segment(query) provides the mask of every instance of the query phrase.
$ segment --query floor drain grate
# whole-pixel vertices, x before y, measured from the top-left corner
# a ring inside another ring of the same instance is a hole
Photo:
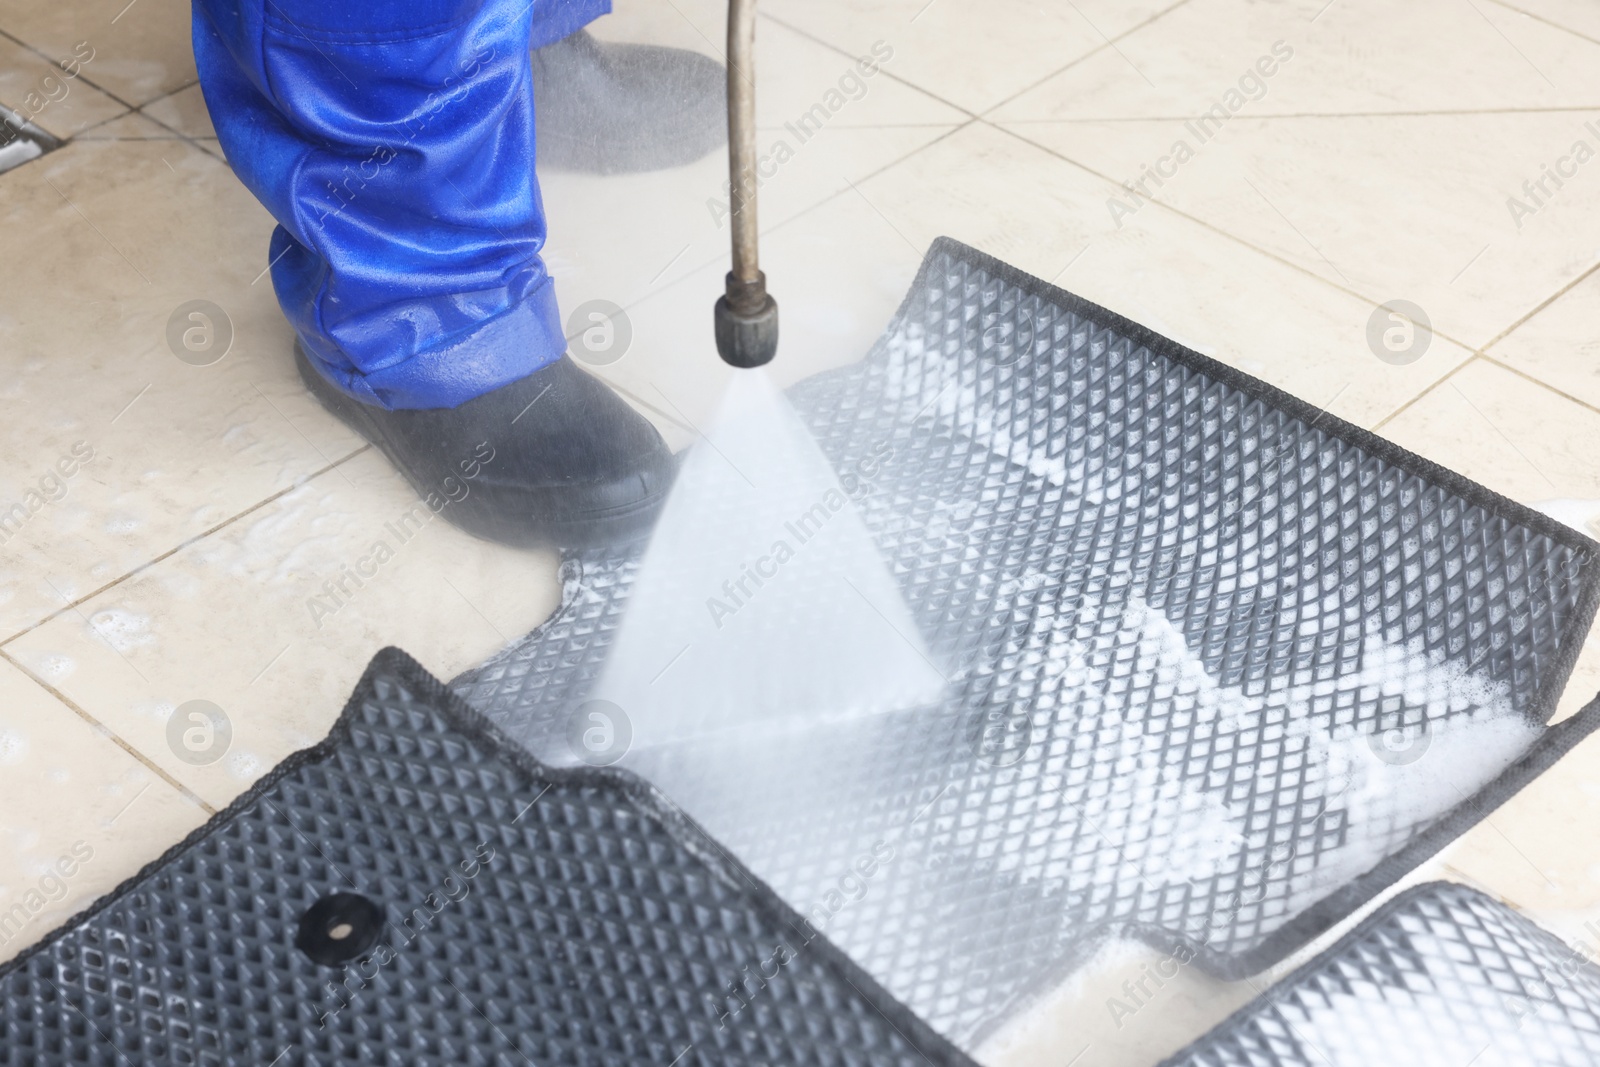
[[[10,109],[0,106],[0,174],[11,170],[43,155],[59,146],[60,142]]]

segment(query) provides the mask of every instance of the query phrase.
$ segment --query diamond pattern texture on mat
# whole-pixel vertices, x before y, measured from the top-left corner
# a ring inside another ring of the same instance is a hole
[[[1583,954],[1502,905],[1473,890],[1444,882],[1416,888],[1367,926],[1168,1061],[1162,1067],[1365,1067],[1379,1063],[1430,1067],[1586,1067],[1600,1061],[1600,971]]]
[[[1225,958],[1250,953],[1312,904],[1398,850],[1532,743],[1560,685],[1561,657],[1582,640],[1594,567],[1581,542],[1536,531],[1407,469],[1177,355],[1155,352],[1046,288],[1002,275],[951,241],[931,250],[906,306],[865,361],[800,383],[789,394],[835,467],[863,479],[862,513],[949,683],[944,703],[840,729],[795,755],[818,786],[801,798],[733,774],[681,803],[726,846],[920,1016],[967,1049],[1116,931],[1161,929]],[[624,609],[638,560],[576,555],[564,563],[565,603],[543,628],[455,682],[458,691],[541,757],[566,759],[566,717],[593,687]],[[1394,774],[1443,773],[1432,789],[1448,798],[1429,811],[1414,778],[1386,790],[1352,785],[1384,736],[1435,745],[1433,762],[1393,759]],[[718,765],[716,741],[632,755],[634,769],[658,782],[699,779],[693,768]],[[1435,771],[1468,748],[1448,738],[1488,717],[1515,724],[1499,760]],[[829,896],[862,856],[893,853],[856,900],[836,908]],[[730,804],[748,818],[719,822]]]
[[[528,1064],[603,1067],[796,1064],[907,1067],[964,1062],[943,1047],[918,1049],[857,987],[857,982],[771,913],[767,894],[702,859],[653,812],[612,783],[531,777],[504,761],[489,743],[455,729],[423,686],[380,671],[371,695],[354,708],[351,732],[329,755],[297,767],[149,873],[109,906],[0,973],[0,1064],[28,1067],[63,1064],[370,1064],[511,1067]],[[293,946],[299,917],[317,898],[339,891],[362,893],[386,909],[386,950],[342,967],[317,966]]]

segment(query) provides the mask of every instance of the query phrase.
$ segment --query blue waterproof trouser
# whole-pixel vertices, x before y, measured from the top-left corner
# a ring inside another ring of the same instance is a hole
[[[529,50],[559,40],[609,10],[609,0],[333,0],[194,0],[193,38],[203,92],[225,153],[236,174],[278,221],[267,255],[278,300],[309,356],[328,378],[359,400],[389,408],[448,408],[512,382],[559,358],[566,348],[551,280],[540,257],[547,229],[534,172],[535,134]]]

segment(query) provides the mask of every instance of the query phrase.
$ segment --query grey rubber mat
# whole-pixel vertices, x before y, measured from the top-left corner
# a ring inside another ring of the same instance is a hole
[[[0,971],[0,1063],[11,1065],[446,1065],[464,1067],[805,1064],[817,1067],[972,1065],[889,998],[801,919],[630,774],[606,768],[556,772],[538,765],[397,649],[376,657],[327,741],[291,758],[175,849]]]
[[[1329,927],[1492,809],[1600,723],[1600,706],[1545,730],[1597,606],[1596,545],[1579,534],[1341,420],[949,239],[938,240],[884,337],[863,361],[797,384],[789,395],[850,488],[948,684],[942,703],[835,729],[804,752],[806,795],[703,769],[720,767],[717,739],[629,754],[627,764],[656,782],[697,782],[692,798],[668,788],[699,822],[907,1006],[968,1050],[1113,936],[1194,946],[1200,967],[1225,978],[1257,972]],[[542,759],[572,760],[571,724],[596,679],[625,607],[638,560],[575,555],[563,563],[564,602],[546,626],[454,683],[459,692]],[[852,868],[881,851],[895,858],[863,879]]]
[[[1374,1067],[1393,1064],[1409,1067],[1589,1067],[1600,1062],[1600,972],[1584,949],[1574,948],[1483,893],[1440,881],[1416,887],[1396,897],[1336,944],[1165,1063],[1161,1067]]]

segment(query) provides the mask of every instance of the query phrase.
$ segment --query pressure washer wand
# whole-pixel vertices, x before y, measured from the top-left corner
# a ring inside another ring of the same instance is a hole
[[[717,301],[714,311],[716,345],[723,360],[734,367],[748,368],[764,365],[774,357],[778,339],[778,312],[776,302],[767,291],[765,275],[759,268],[758,249],[754,51],[756,0],[729,0],[727,57],[729,150],[731,188],[732,270],[727,274],[725,295]]]

